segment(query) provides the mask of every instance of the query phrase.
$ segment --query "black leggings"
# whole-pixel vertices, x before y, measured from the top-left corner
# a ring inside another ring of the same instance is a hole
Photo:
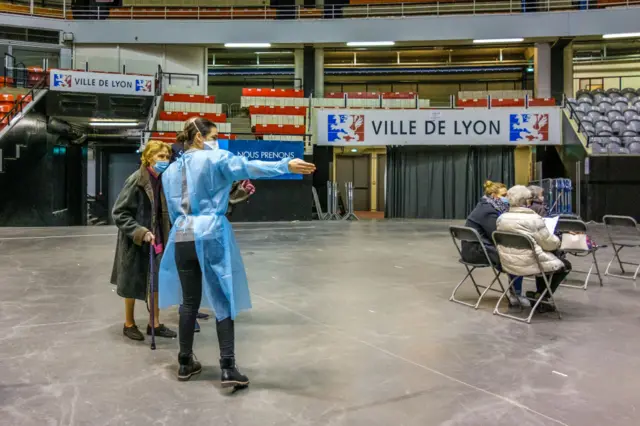
[[[190,355],[193,351],[194,330],[198,311],[200,307],[202,295],[202,273],[194,242],[177,242],[175,250],[175,259],[182,288],[183,302],[179,324],[180,355]],[[234,358],[234,321],[229,317],[221,321],[216,321],[216,325],[221,358]]]

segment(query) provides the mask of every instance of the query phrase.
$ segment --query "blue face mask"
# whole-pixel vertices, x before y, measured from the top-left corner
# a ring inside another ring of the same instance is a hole
[[[161,174],[162,173],[166,170],[169,165],[169,161],[159,161],[154,164],[153,169],[157,174]]]
[[[504,204],[509,205],[509,202],[507,197],[500,197],[500,199]]]

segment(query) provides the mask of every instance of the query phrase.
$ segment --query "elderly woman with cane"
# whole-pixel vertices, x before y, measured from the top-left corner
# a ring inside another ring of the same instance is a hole
[[[141,157],[141,167],[128,177],[113,207],[112,217],[119,230],[111,283],[117,285],[117,293],[125,299],[125,320],[123,330],[124,336],[140,342],[145,338],[137,327],[134,316],[135,299],[149,301],[150,319],[146,331],[148,335],[170,338],[175,338],[178,334],[159,322],[157,274],[166,239],[169,234],[170,224],[160,176],[168,166],[171,153],[170,146],[162,142],[151,140],[146,145]]]

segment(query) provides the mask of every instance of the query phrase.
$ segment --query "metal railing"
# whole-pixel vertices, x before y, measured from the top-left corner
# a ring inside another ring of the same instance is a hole
[[[619,0],[602,4],[595,0],[542,0],[536,1],[524,0],[513,0],[487,1],[467,0],[454,2],[445,0],[426,3],[396,3],[352,5],[327,5],[308,8],[303,6],[251,7],[174,6],[100,7],[84,7],[74,6],[72,10],[73,20],[90,20],[115,19],[120,20],[143,19],[163,20],[170,19],[221,20],[265,20],[288,19],[292,20],[321,19],[378,18],[384,17],[393,18],[406,18],[416,16],[440,15],[511,14],[562,11],[577,11],[609,8],[639,6],[640,0]],[[2,13],[20,14],[62,19],[70,19],[69,8],[47,8],[46,13],[37,8],[33,9],[26,8],[20,9],[6,7],[0,9]],[[3,1],[0,5],[11,3]]]

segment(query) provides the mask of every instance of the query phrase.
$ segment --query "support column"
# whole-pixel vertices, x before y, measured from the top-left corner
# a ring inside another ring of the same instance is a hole
[[[549,43],[536,43],[534,51],[534,96],[538,98],[547,98],[551,97],[551,47]]]
[[[301,47],[300,49],[294,49],[294,87],[298,89],[304,89],[303,83],[304,77],[304,51]]]
[[[315,97],[324,97],[324,48],[316,48],[315,51],[315,80],[314,78]]]
[[[303,85],[304,93],[305,97],[309,97],[313,94],[314,98],[316,96],[314,88],[315,74],[315,68],[314,64],[315,60],[314,50],[313,46],[304,46],[303,53]]]
[[[562,38],[557,40],[551,49],[551,95],[555,98],[557,103],[561,103],[564,94],[571,97],[573,93],[573,51],[571,38]]]
[[[574,97],[575,93],[573,73],[573,55],[574,57],[573,47],[572,43],[564,47],[563,54],[563,80],[564,92],[566,96],[570,97]]]

